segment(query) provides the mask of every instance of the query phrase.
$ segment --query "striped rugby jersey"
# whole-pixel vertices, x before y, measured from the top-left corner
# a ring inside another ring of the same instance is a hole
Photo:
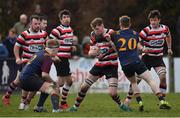
[[[23,62],[26,62],[24,63],[28,62],[33,55],[35,53],[39,51],[44,49],[45,42],[47,37],[48,36],[46,31],[43,31],[41,30],[37,32],[34,32],[29,29],[24,31],[18,36],[18,37],[15,45],[18,46],[22,49],[22,58]]]
[[[149,50],[147,54],[146,52],[146,55],[153,56],[163,56],[163,50],[166,37],[170,35],[170,33],[169,29],[166,25],[160,24],[159,28],[155,29],[150,26],[152,25],[148,26],[141,31],[140,34],[139,34],[143,44],[145,47],[145,48]]]
[[[52,30],[51,35],[50,33],[50,38],[55,38],[59,40],[60,41],[60,45],[59,50],[57,55],[60,57],[67,58],[71,58],[71,54],[72,48],[71,48],[73,45],[73,39],[74,35],[73,33],[73,29],[69,26],[59,25],[61,26],[59,26]]]
[[[101,35],[101,36],[94,35],[96,34],[93,32],[91,32],[91,44],[92,46],[96,46],[100,49],[100,53],[103,55],[102,58],[97,59],[99,60],[94,64],[97,66],[101,66],[99,67],[111,65],[118,66],[117,54],[116,52],[107,39]],[[107,33],[111,35],[112,35],[114,31],[111,29],[105,29],[105,33],[103,35],[107,34]]]

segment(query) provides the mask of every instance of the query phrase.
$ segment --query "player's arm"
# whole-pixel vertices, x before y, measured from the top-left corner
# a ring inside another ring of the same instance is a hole
[[[166,38],[166,41],[168,49],[168,54],[171,55],[173,54],[172,47],[172,39],[171,34],[168,28],[168,34]]]
[[[112,32],[108,37],[107,39],[115,51],[117,51],[116,48],[115,44],[114,44],[116,32],[114,31],[112,31]]]
[[[23,44],[24,46],[25,42],[25,41],[22,34],[18,36],[17,41],[14,46],[14,53],[16,60],[17,65],[18,64],[22,64],[23,62],[20,56],[20,50]]]
[[[90,44],[90,49],[88,53],[89,56],[92,57],[97,57],[95,56],[99,55],[99,49],[96,45],[95,37],[91,35]]]
[[[45,55],[43,59],[42,66],[41,65],[42,74],[42,78],[46,81],[50,82],[54,82],[52,78],[50,77],[49,73],[51,68],[52,62],[51,58],[49,58],[49,57]]]

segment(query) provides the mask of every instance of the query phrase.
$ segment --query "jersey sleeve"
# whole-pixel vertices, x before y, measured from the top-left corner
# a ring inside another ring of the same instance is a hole
[[[19,35],[16,41],[15,45],[19,47],[23,47],[21,46],[25,45],[25,35],[23,33]]]
[[[49,36],[50,39],[59,39],[61,35],[58,29],[56,28],[52,30]]]
[[[146,40],[147,36],[147,34],[144,28],[139,34],[140,40]]]
[[[96,44],[95,34],[94,36],[93,32],[91,32],[90,37],[90,45],[92,46]]]
[[[51,68],[52,62],[51,58],[47,56],[44,56],[43,63],[41,68],[42,72],[44,72],[49,73]]]

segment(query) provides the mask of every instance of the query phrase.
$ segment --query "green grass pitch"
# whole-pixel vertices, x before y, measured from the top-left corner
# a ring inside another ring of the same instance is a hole
[[[48,112],[46,113],[37,113],[33,112],[33,108],[37,102],[39,95],[36,95],[34,99],[32,101],[30,107],[31,108],[26,111],[19,111],[18,108],[19,103],[20,99],[20,95],[18,94],[14,94],[11,98],[11,106],[3,106],[1,101],[0,106],[0,117],[122,117],[151,117],[172,117],[177,116],[175,117],[180,117],[180,93],[174,94],[168,94],[167,96],[167,100],[173,108],[170,110],[160,110],[157,105],[159,103],[157,98],[152,94],[142,94],[143,99],[145,108],[145,112],[139,112],[138,110],[138,106],[134,98],[130,106],[133,108],[133,112],[124,112],[120,110],[112,100],[108,94],[102,94],[95,93],[91,94],[87,94],[87,95],[80,108],[77,112],[67,112],[55,113],[51,113],[51,103],[49,97],[46,102],[45,106],[48,110]],[[68,98],[68,103],[72,106],[76,97],[76,94],[70,94]],[[124,93],[120,94],[121,98],[124,99],[126,94]],[[1,93],[0,97],[2,97]]]

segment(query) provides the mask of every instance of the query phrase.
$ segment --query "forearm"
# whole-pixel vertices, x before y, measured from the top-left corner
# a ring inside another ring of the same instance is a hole
[[[14,54],[16,59],[20,59],[19,53],[20,47],[19,47],[15,45],[14,48]]]
[[[166,39],[166,41],[168,49],[171,49],[172,47],[172,40],[171,36],[168,36]]]

